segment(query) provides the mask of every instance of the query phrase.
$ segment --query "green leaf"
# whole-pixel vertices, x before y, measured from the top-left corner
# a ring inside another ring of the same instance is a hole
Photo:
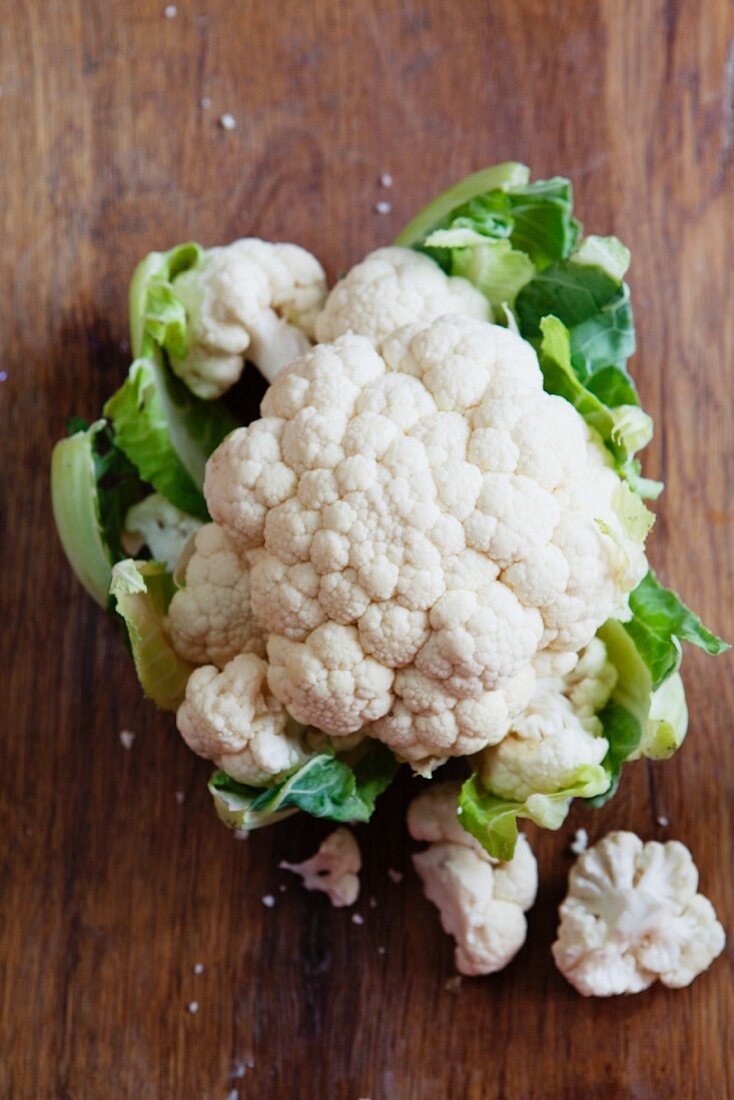
[[[153,280],[149,286],[146,308],[145,323],[146,331],[159,346],[165,349],[167,353],[178,358],[184,358],[188,351],[186,310],[183,302],[177,295],[169,283]]]
[[[657,688],[679,667],[681,656],[681,642],[690,642],[712,655],[717,655],[729,649],[729,645],[705,628],[698,617],[684,605],[676,593],[661,586],[651,570],[630,596],[631,619],[623,625],[632,639],[638,652],[650,671],[653,688]]]
[[[466,177],[443,192],[423,209],[405,228],[396,239],[395,244],[404,247],[413,247],[422,243],[432,230],[443,227],[452,212],[475,197],[488,192],[526,184],[529,178],[529,170],[521,164],[514,162],[507,162],[480,171]]]
[[[494,858],[504,861],[512,859],[518,837],[517,818],[525,818],[546,829],[557,830],[566,818],[571,799],[575,797],[590,798],[603,792],[609,785],[609,775],[603,766],[586,765],[578,769],[573,782],[567,789],[551,794],[533,794],[523,802],[514,802],[496,797],[483,787],[476,773],[463,784],[459,797],[459,819],[463,827],[480,842],[485,850]]]
[[[539,270],[554,261],[563,259],[571,253],[580,231],[580,226],[572,214],[573,200],[572,187],[569,180],[559,177],[539,181],[510,188],[507,196],[513,224],[510,240],[514,248],[527,254]]]
[[[450,247],[452,259],[451,274],[466,278],[483,293],[495,308],[505,303],[512,305],[520,289],[533,277],[535,269],[531,261],[524,253],[514,250],[508,240],[489,240],[468,229],[437,230],[426,240],[429,246],[435,242],[438,247]]]
[[[598,715],[602,723],[604,737],[609,741],[609,750],[603,763],[610,776],[611,786],[605,793],[589,801],[595,806],[603,805],[617,791],[622,765],[627,761],[645,757],[660,759],[669,757],[681,746],[687,732],[688,718],[683,682],[676,671],[654,691],[651,673],[624,624],[611,619],[598,632],[607,649],[607,656],[617,671],[617,682],[607,705]]]
[[[201,247],[193,242],[178,245],[166,252],[153,252],[147,255],[136,268],[131,281],[129,292],[129,302],[131,347],[134,358],[149,356],[153,353],[154,346],[165,346],[166,334],[171,326],[171,335],[167,338],[175,341],[180,338],[180,312],[171,299],[178,301],[170,285],[175,276],[195,265],[204,253]],[[156,287],[151,299],[151,287]],[[185,337],[185,314],[184,310],[184,341]],[[167,298],[166,289],[172,293]]]
[[[112,421],[117,445],[125,453],[144,479],[169,501],[188,514],[205,521],[208,515],[202,492],[206,460],[236,424],[224,407],[216,402],[205,402],[195,397],[172,373],[159,356],[134,360],[124,385],[105,403],[104,412]]]
[[[249,830],[269,825],[296,810],[301,810],[313,816],[341,822],[366,821],[371,817],[376,799],[391,782],[399,764],[385,744],[374,741],[354,767],[336,757],[333,750],[318,752],[285,779],[266,789],[258,789],[237,782],[221,771],[214,774],[208,785],[214,798],[218,816],[231,828]]]
[[[612,277],[617,283],[621,283],[629,267],[631,259],[630,250],[620,241],[613,236],[605,237],[591,235],[584,238],[574,252],[573,259],[577,265],[596,267],[604,271]]]
[[[183,700],[188,679],[194,667],[177,654],[167,633],[166,618],[169,606],[176,589],[173,579],[163,566],[154,562],[136,562],[129,559],[114,565],[110,590],[118,612],[126,625],[138,679],[145,694],[161,708],[175,711]]]
[[[70,437],[57,443],[53,451],[51,467],[51,487],[54,518],[66,557],[83,586],[101,607],[108,606],[112,565],[125,556],[121,543],[121,536],[126,512],[146,491],[134,467],[116,446],[111,431],[102,419],[88,427],[78,418],[69,425],[77,429]]]

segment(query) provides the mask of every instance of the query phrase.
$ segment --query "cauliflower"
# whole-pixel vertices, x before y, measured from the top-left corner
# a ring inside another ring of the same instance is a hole
[[[127,511],[121,538],[123,549],[132,557],[137,557],[143,546],[147,546],[154,560],[163,563],[169,572],[174,572],[184,549],[189,541],[202,525],[201,521],[181,510],[157,493],[153,493],[134,505]]]
[[[505,967],[520,949],[526,937],[526,921],[524,913],[534,902],[537,890],[537,867],[534,855],[525,837],[520,836],[514,859],[507,863],[499,863],[490,857],[476,840],[463,830],[457,818],[456,803],[460,785],[452,782],[432,784],[411,803],[408,813],[408,828],[413,839],[429,841],[429,848],[413,856],[413,863],[423,882],[426,895],[439,909],[443,929],[456,939],[455,961],[458,972],[470,976],[493,973]]]
[[[632,832],[619,831],[611,833],[579,857],[570,874],[568,895],[561,906],[558,938],[551,949],[557,966],[569,982],[584,996],[606,996],[643,991],[658,979],[671,988],[685,987],[722,952],[726,936],[710,902],[697,891],[698,873],[688,849],[677,841],[645,843]]]
[[[220,671],[216,667],[207,665],[197,669],[189,676],[184,700],[177,712],[177,726],[188,746],[198,755],[213,760],[217,767],[239,782],[260,787],[303,763],[310,755],[303,742],[303,730],[292,721],[282,705],[268,691],[266,683],[267,663],[252,653],[238,655]]]
[[[479,755],[478,768],[483,787],[499,798],[521,802],[536,794],[550,794],[573,787],[584,769],[601,765],[609,747],[596,714],[604,706],[616,683],[616,670],[606,658],[606,647],[599,638],[594,638],[581,655],[575,667],[564,677],[550,677],[538,680],[536,692],[526,709],[513,721],[511,733],[499,744],[486,749]]]
[[[445,314],[462,314],[481,320],[490,320],[490,306],[484,295],[463,278],[447,276],[431,258],[407,248],[387,247],[375,251],[354,267],[330,292],[323,309],[316,319],[315,331],[319,343],[330,342],[350,332],[368,337],[376,346],[403,325],[417,322],[429,322]]]
[[[281,860],[279,867],[290,871],[301,876],[306,889],[325,892],[334,907],[348,907],[355,903],[359,895],[360,883],[358,874],[361,868],[361,856],[358,844],[352,833],[345,828],[337,828],[323,841],[315,855],[306,861],[296,864]]]
[[[241,551],[254,551],[250,581],[253,612],[268,636],[269,688],[297,720],[338,737],[362,729],[420,768],[437,758],[472,753],[501,740],[534,694],[538,656],[548,652],[567,665],[607,618],[625,611],[627,595],[646,571],[643,543],[630,538],[617,511],[621,484],[601,446],[571,404],[546,392],[532,346],[510,331],[468,317],[452,316],[402,329],[386,341],[379,354],[365,337],[343,336],[332,345],[317,345],[276,379],[262,402],[262,419],[229,435],[206,464],[205,493],[210,512]]]
[[[260,657],[265,657],[265,639],[253,616],[250,603],[250,584],[249,567],[220,525],[210,523],[200,529],[196,535],[193,552],[185,567],[185,586],[176,592],[169,607],[168,628],[175,650],[194,665],[213,664],[221,669],[239,653],[253,653]]]
[[[326,278],[320,264],[311,254],[294,244],[268,243],[251,237],[206,252],[200,263],[176,276],[173,288],[186,307],[189,335],[188,354],[183,358],[170,357],[173,369],[196,395],[205,399],[216,399],[240,378],[246,357],[255,364],[268,381],[272,381],[281,368],[309,348],[316,317],[326,296]]]

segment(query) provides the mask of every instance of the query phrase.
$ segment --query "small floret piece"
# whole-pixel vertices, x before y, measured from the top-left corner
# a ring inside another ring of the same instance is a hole
[[[335,830],[323,841],[315,855],[300,863],[280,862],[279,867],[301,876],[306,889],[310,891],[320,891],[326,893],[334,907],[347,907],[356,903],[360,889],[359,872],[362,864],[360,849],[354,836],[348,829],[341,827]]]
[[[431,842],[426,850],[413,856],[413,863],[423,881],[425,894],[439,909],[443,929],[456,939],[455,961],[458,972],[470,976],[493,973],[505,967],[520,949],[526,937],[526,919],[524,913],[534,902],[537,890],[537,867],[534,855],[525,837],[521,834],[512,862],[502,863],[492,859],[471,836],[462,829],[456,815],[459,783],[433,783],[411,803],[408,813],[408,828],[414,838]]]
[[[698,873],[688,849],[677,841],[645,843],[632,832],[614,831],[580,855],[570,873],[568,894],[561,906],[558,937],[552,949],[556,965],[570,983],[584,996],[606,996],[643,991],[658,979],[673,989],[689,985],[723,950],[726,935],[709,900],[697,892]]]
[[[169,572],[173,573],[184,549],[189,541],[202,526],[201,520],[187,514],[157,493],[153,493],[130,508],[126,513],[122,538],[123,549],[133,558],[138,556],[143,546],[147,546],[153,559],[164,564]]]

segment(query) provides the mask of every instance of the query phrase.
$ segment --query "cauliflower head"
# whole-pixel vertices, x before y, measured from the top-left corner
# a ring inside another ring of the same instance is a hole
[[[584,996],[604,996],[641,992],[658,979],[671,988],[685,987],[722,952],[726,936],[710,901],[697,892],[698,873],[688,849],[677,841],[645,843],[632,832],[613,832],[580,855],[569,875],[569,893],[559,909],[561,920],[552,950],[556,964],[567,980]]]
[[[220,671],[209,664],[194,670],[187,683],[185,697],[177,712],[177,727],[188,746],[197,754],[212,761],[236,781],[257,786],[265,785],[303,763],[310,753],[303,740],[304,731],[290,718],[282,704],[268,691],[266,681],[267,663],[252,653],[238,655]]]
[[[493,973],[505,967],[524,943],[526,935],[525,911],[533,905],[537,890],[537,863],[526,838],[521,834],[512,862],[502,863],[493,860],[475,840],[463,830],[457,819],[456,807],[459,783],[433,783],[411,803],[408,813],[408,828],[413,839],[429,841],[429,848],[413,856],[414,865],[423,882],[425,895],[439,909],[443,929],[456,940],[455,963],[459,973],[470,976]]]
[[[359,873],[362,865],[360,849],[354,836],[348,829],[340,827],[327,836],[314,856],[300,863],[280,862],[279,867],[301,876],[305,888],[310,891],[320,891],[326,893],[334,907],[347,907],[355,904],[359,895],[360,887]]]
[[[418,767],[447,756],[468,754],[501,740],[533,695],[539,654],[572,654],[586,646],[604,620],[625,610],[627,595],[646,572],[643,543],[629,536],[617,506],[622,485],[599,443],[570,404],[543,391],[541,374],[533,348],[509,330],[467,317],[451,316],[399,330],[377,351],[366,338],[352,335],[312,349],[277,378],[264,397],[261,420],[228,436],[207,463],[205,493],[210,513],[240,550],[253,553],[250,587],[253,612],[268,636],[269,688],[296,720],[337,737],[363,729]]]
[[[208,250],[199,263],[175,277],[174,287],[187,312],[189,336],[188,354],[183,358],[170,357],[173,369],[196,395],[205,399],[216,399],[239,379],[248,357],[270,382],[283,366],[310,347],[316,317],[326,296],[326,279],[323,269],[314,256],[297,245],[286,243],[271,243],[248,237],[226,246]]]
[[[265,636],[253,617],[251,606],[249,566],[222,528],[211,522],[202,527],[196,535],[193,551],[185,566],[185,585],[176,592],[169,607],[168,628],[174,648],[182,657],[196,665],[212,664],[221,669],[236,656],[243,653],[253,653],[260,657],[265,657]]]
[[[330,342],[350,332],[368,337],[377,346],[397,329],[407,324],[432,321],[445,314],[462,314],[481,320],[490,320],[491,310],[486,297],[464,278],[446,275],[430,257],[407,248],[387,247],[373,252],[349,271],[330,292],[323,309],[316,319],[315,331],[319,342]]]

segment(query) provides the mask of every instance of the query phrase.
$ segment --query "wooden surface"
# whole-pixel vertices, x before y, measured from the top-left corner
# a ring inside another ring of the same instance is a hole
[[[615,232],[634,247],[632,281],[639,335],[636,376],[659,429],[646,468],[668,482],[651,548],[656,566],[718,630],[734,639],[731,497],[734,490],[734,205],[734,6],[726,0],[576,0],[383,0],[353,4],[329,0],[179,0],[177,17],[164,18],[164,0],[5,0],[0,6],[2,295],[0,299],[1,383],[0,751],[2,755],[0,918],[0,1098],[189,1098],[281,1100],[531,1100],[674,1097],[721,1099],[734,1094],[730,1031],[734,1002],[727,957],[689,989],[593,1003],[580,999],[555,971],[549,952],[570,859],[565,848],[574,828],[584,824],[595,838],[614,826],[687,842],[698,861],[703,888],[732,930],[732,664],[688,654],[685,667],[692,716],[690,738],[674,762],[628,770],[618,798],[601,813],[576,809],[563,833],[536,837],[543,882],[524,951],[504,974],[447,992],[452,950],[411,871],[402,815],[412,786],[407,777],[385,798],[371,826],[359,830],[365,858],[361,928],[277,870],[278,860],[309,854],[328,828],[306,820],[237,842],[216,822],[204,785],[210,768],[190,754],[167,719],[142,700],[118,631],[87,599],[64,563],[52,526],[47,480],[50,447],[73,412],[92,418],[127,369],[125,286],[142,254],[192,237],[210,245],[248,234],[296,241],[317,252],[333,275],[391,237],[426,198],[472,169],[510,157],[574,179],[579,214],[593,232]],[[129,753],[119,743],[123,727],[138,734]],[[231,133],[216,124],[225,110],[238,120]],[[406,871],[400,886],[387,879],[387,867]],[[395,177],[389,194],[377,185],[384,171]],[[386,217],[372,212],[380,198],[393,203]]]

